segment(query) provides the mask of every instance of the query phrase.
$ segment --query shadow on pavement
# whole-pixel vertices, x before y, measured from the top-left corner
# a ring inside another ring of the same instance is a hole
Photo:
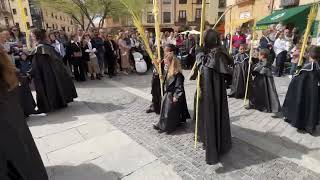
[[[50,180],[120,180],[122,175],[120,173],[112,171],[106,171],[99,167],[93,164],[82,164],[78,166],[53,166],[47,167],[47,171],[48,171],[50,175],[51,172]]]
[[[73,121],[75,121],[79,120],[79,117],[85,115],[94,115],[97,113],[108,113],[124,109],[125,107],[111,103],[101,103],[95,102],[79,101],[75,101],[77,102],[70,103],[67,108],[57,110],[53,112],[51,112],[46,115],[39,115],[31,116],[31,117],[26,120],[28,120],[28,124],[30,127],[35,126],[39,126],[53,124],[61,124]]]
[[[119,110],[125,109],[126,108],[120,105],[116,105],[112,103],[105,103],[93,102],[81,101],[91,109],[95,111],[95,113],[107,113]]]
[[[232,150],[221,159],[222,166],[215,170],[218,173],[225,173],[227,172],[245,168],[253,165],[260,164],[280,158],[278,156],[267,152],[264,150],[254,146],[255,142],[249,144],[251,145],[246,145],[247,143],[241,140],[237,139],[242,137],[233,138],[233,146]],[[279,147],[272,147],[275,148],[279,148],[279,151],[282,150],[282,146],[283,146],[290,150],[293,150],[293,152],[284,152],[280,154],[285,157],[289,159],[302,159],[303,154],[307,154],[312,151],[318,151],[320,148],[309,148],[302,145],[294,142],[288,138],[284,137],[280,137],[276,135],[270,134],[266,135],[265,133],[260,132],[249,129],[242,128],[238,126],[232,125],[232,131],[241,131],[246,133],[248,137],[252,137],[254,138],[249,138],[245,141],[251,140],[262,141],[263,146],[268,146],[279,145]],[[270,141],[270,144],[264,141]],[[297,153],[296,151],[301,152]],[[292,162],[288,162],[292,164]]]

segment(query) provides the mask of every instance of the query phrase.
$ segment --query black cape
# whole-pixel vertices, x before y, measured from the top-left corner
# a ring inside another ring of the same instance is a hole
[[[19,76],[20,86],[19,84],[20,98],[20,102],[24,112],[24,116],[26,117],[30,115],[35,113],[36,104],[32,95],[31,90],[29,85],[30,81],[27,76]]]
[[[252,81],[250,93],[249,98],[249,107],[253,109],[256,109],[263,112],[275,113],[280,112],[281,108],[276,89],[273,76],[272,74],[271,65],[269,61],[262,61],[253,66],[252,75],[254,78]]]
[[[0,180],[49,180],[44,166],[32,136],[26,123],[23,116],[23,112],[21,107],[19,103],[19,88],[0,96],[0,141],[1,145],[0,148]]]
[[[152,85],[151,89],[152,99],[152,103],[150,108],[154,110],[156,114],[160,114],[161,104],[161,94],[160,79],[158,73],[157,74],[156,70],[154,66],[152,79],[151,83]]]
[[[172,132],[182,123],[186,122],[186,119],[190,118],[190,113],[189,115],[187,104],[184,87],[184,77],[181,72],[168,79],[166,77],[165,84],[165,93],[163,97],[160,116],[160,120],[158,124],[158,126],[161,130],[166,132],[168,133]],[[178,102],[173,102],[173,97],[178,98]]]
[[[242,98],[244,98],[245,95],[246,85],[248,75],[249,61],[249,57],[247,53],[241,54],[239,53],[234,57],[235,63],[233,71],[233,77],[232,81],[231,90],[229,94],[229,97]]]
[[[231,149],[232,145],[229,114],[227,97],[225,77],[232,74],[232,69],[229,67],[232,62],[227,54],[220,49],[216,49],[208,53],[198,52],[196,59],[197,67],[192,76],[194,80],[200,70],[201,76],[200,80],[201,88],[199,106],[199,119],[198,126],[199,138],[203,143],[206,150],[206,162],[209,164],[214,164],[218,163],[222,155],[226,153]]]
[[[66,107],[68,103],[72,102],[74,98],[78,96],[72,79],[66,70],[64,64],[63,66],[62,58],[54,49],[52,46],[45,44],[39,44],[33,51],[30,57],[32,60],[32,69],[31,74],[34,81],[36,93],[37,105],[40,112],[50,112],[60,108]]]
[[[283,106],[282,111],[285,117],[287,122],[291,123],[291,125],[301,130],[305,130],[311,134],[312,134],[319,122],[320,118],[320,66],[318,62],[309,63],[304,66],[300,72],[300,73],[294,76],[289,86]]]

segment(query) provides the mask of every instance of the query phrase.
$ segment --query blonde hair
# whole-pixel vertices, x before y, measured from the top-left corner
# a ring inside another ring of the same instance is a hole
[[[170,78],[175,75],[182,72],[182,70],[180,62],[177,58],[173,53],[168,53],[170,54],[167,54],[165,58],[170,61],[170,66],[168,68],[168,76],[166,77]]]
[[[16,69],[14,65],[10,60],[9,56],[6,54],[2,48],[0,48],[0,92],[5,92],[14,89],[18,84],[18,80],[16,74]]]

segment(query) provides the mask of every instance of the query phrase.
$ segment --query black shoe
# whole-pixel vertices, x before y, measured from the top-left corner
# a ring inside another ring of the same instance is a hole
[[[151,113],[156,112],[152,109],[148,109],[147,111],[146,109],[146,113]]]
[[[97,80],[101,80],[101,77],[99,76],[97,76]]]
[[[109,75],[109,77],[111,80],[113,76],[111,75]]]
[[[91,80],[94,80],[95,79],[93,75],[91,76]]]
[[[160,131],[161,130],[158,126],[157,124],[153,124],[153,128],[156,130]]]
[[[251,105],[246,105],[243,107],[247,110],[249,110],[253,108],[249,106]]]
[[[274,118],[282,118],[280,119],[284,118],[284,115],[280,112],[276,112],[278,113],[273,113],[275,114],[270,117]]]

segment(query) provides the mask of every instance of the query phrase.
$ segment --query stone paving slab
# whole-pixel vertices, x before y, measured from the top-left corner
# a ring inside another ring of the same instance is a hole
[[[170,180],[181,180],[181,177],[180,177],[174,173],[171,173],[175,171],[173,171],[172,167],[163,165],[164,164],[159,161],[155,161],[143,167],[135,172],[129,176],[124,177],[122,180]]]
[[[300,151],[299,149],[308,150],[308,147],[293,141],[285,136],[281,136],[270,133],[273,129],[278,129],[281,134],[286,130],[284,135],[289,132],[290,138],[294,137],[305,136],[298,142],[310,142],[308,138],[314,139],[316,137],[301,135],[295,131],[289,130],[290,126],[285,123],[280,119],[275,119],[271,118],[271,114],[267,114],[252,110],[248,111],[243,108],[243,100],[229,99],[231,121],[232,121],[233,136],[237,138],[233,141],[238,141],[238,138],[246,142],[240,149],[249,145],[252,144],[274,154],[281,156],[282,158],[276,156],[271,159],[277,159],[275,165],[280,162],[278,159],[288,164],[292,164],[293,168],[304,169],[303,172],[309,172],[296,177],[304,178],[309,176],[318,179],[319,175],[311,171],[305,169],[289,161],[292,161],[318,172],[318,162],[306,155],[304,151]],[[131,129],[129,122],[133,122],[137,124],[137,126],[144,130],[150,128],[150,124],[157,121],[157,116],[152,122],[149,115],[143,115],[145,109],[150,102],[146,101],[141,103],[140,112],[135,114],[131,113],[130,117],[123,117],[128,119],[127,123],[123,124],[119,122],[122,118],[112,121],[111,122],[132,137],[138,136],[137,134],[148,134],[141,130]],[[120,77],[113,82],[105,81],[106,83],[114,85],[124,90],[127,90],[133,88],[140,90],[140,97],[150,100],[147,95],[150,89],[147,88],[148,85],[143,85],[143,78],[150,78],[152,77],[133,76],[129,77]],[[179,135],[179,141],[171,145],[174,147],[181,153],[182,150],[184,152],[189,149],[188,152],[193,152],[190,156],[194,156],[193,151],[186,147],[185,146],[187,143],[191,148],[193,145],[193,137],[189,135],[188,143],[181,135],[186,133],[182,131]],[[189,108],[193,108],[193,95],[195,88],[194,83],[186,80],[186,90]],[[281,85],[277,86],[279,94],[281,94],[280,98],[283,101],[286,89],[286,79],[282,78],[275,81]],[[276,173],[278,176],[270,176],[276,179],[289,179],[287,174],[285,173],[280,174],[279,170],[274,169],[268,173]],[[139,136],[140,139],[139,143],[143,144],[148,148],[153,148],[148,144],[143,141],[149,142],[148,138],[144,139],[144,137]],[[184,175],[197,180],[200,172],[193,171],[195,172],[191,177],[189,172]],[[262,159],[256,163],[262,163],[263,167],[270,162],[270,158]],[[188,168],[177,169],[180,176],[182,176]],[[245,175],[244,177],[258,178],[249,173],[245,173],[242,171]],[[240,161],[234,164],[247,164],[246,160]],[[156,153],[160,147],[156,146],[155,154],[161,156],[161,153]],[[170,158],[164,157],[164,162],[170,162]],[[193,128],[188,129],[188,133],[193,133]],[[138,123],[136,123],[137,118],[143,120]],[[289,151],[286,147],[294,148]],[[256,157],[251,160],[247,161],[256,161]],[[169,140],[173,140],[172,136],[170,136]],[[181,143],[181,139],[184,139],[182,145]],[[253,146],[249,149],[256,149]],[[149,121],[149,123],[144,123],[144,121]],[[156,136],[152,138],[155,141]],[[189,156],[183,158],[189,159]],[[137,91],[133,94],[137,95]],[[176,166],[180,167],[180,163]]]
[[[112,117],[114,110],[118,110],[122,107],[103,103],[106,108],[100,109],[101,105],[96,102],[88,101],[82,102],[80,98],[75,102],[70,104],[69,108],[63,109],[45,116],[37,116],[29,118],[29,124],[42,158],[47,170],[50,180],[118,180],[124,177],[135,179],[130,177],[135,172],[157,161],[157,157],[135,142],[129,137],[105,120],[104,116]],[[153,173],[164,174],[168,174],[169,179],[178,177],[175,172],[160,162],[157,171],[153,171],[146,169],[146,176]],[[97,109],[93,112],[89,107]],[[125,103],[120,100],[119,103]],[[143,173],[140,177],[144,177]]]
[[[54,165],[69,164],[74,165],[78,165],[85,162],[98,158],[106,154],[121,149],[133,141],[130,138],[119,131],[113,131],[105,135],[96,137],[67,147],[47,154],[50,162]]]

